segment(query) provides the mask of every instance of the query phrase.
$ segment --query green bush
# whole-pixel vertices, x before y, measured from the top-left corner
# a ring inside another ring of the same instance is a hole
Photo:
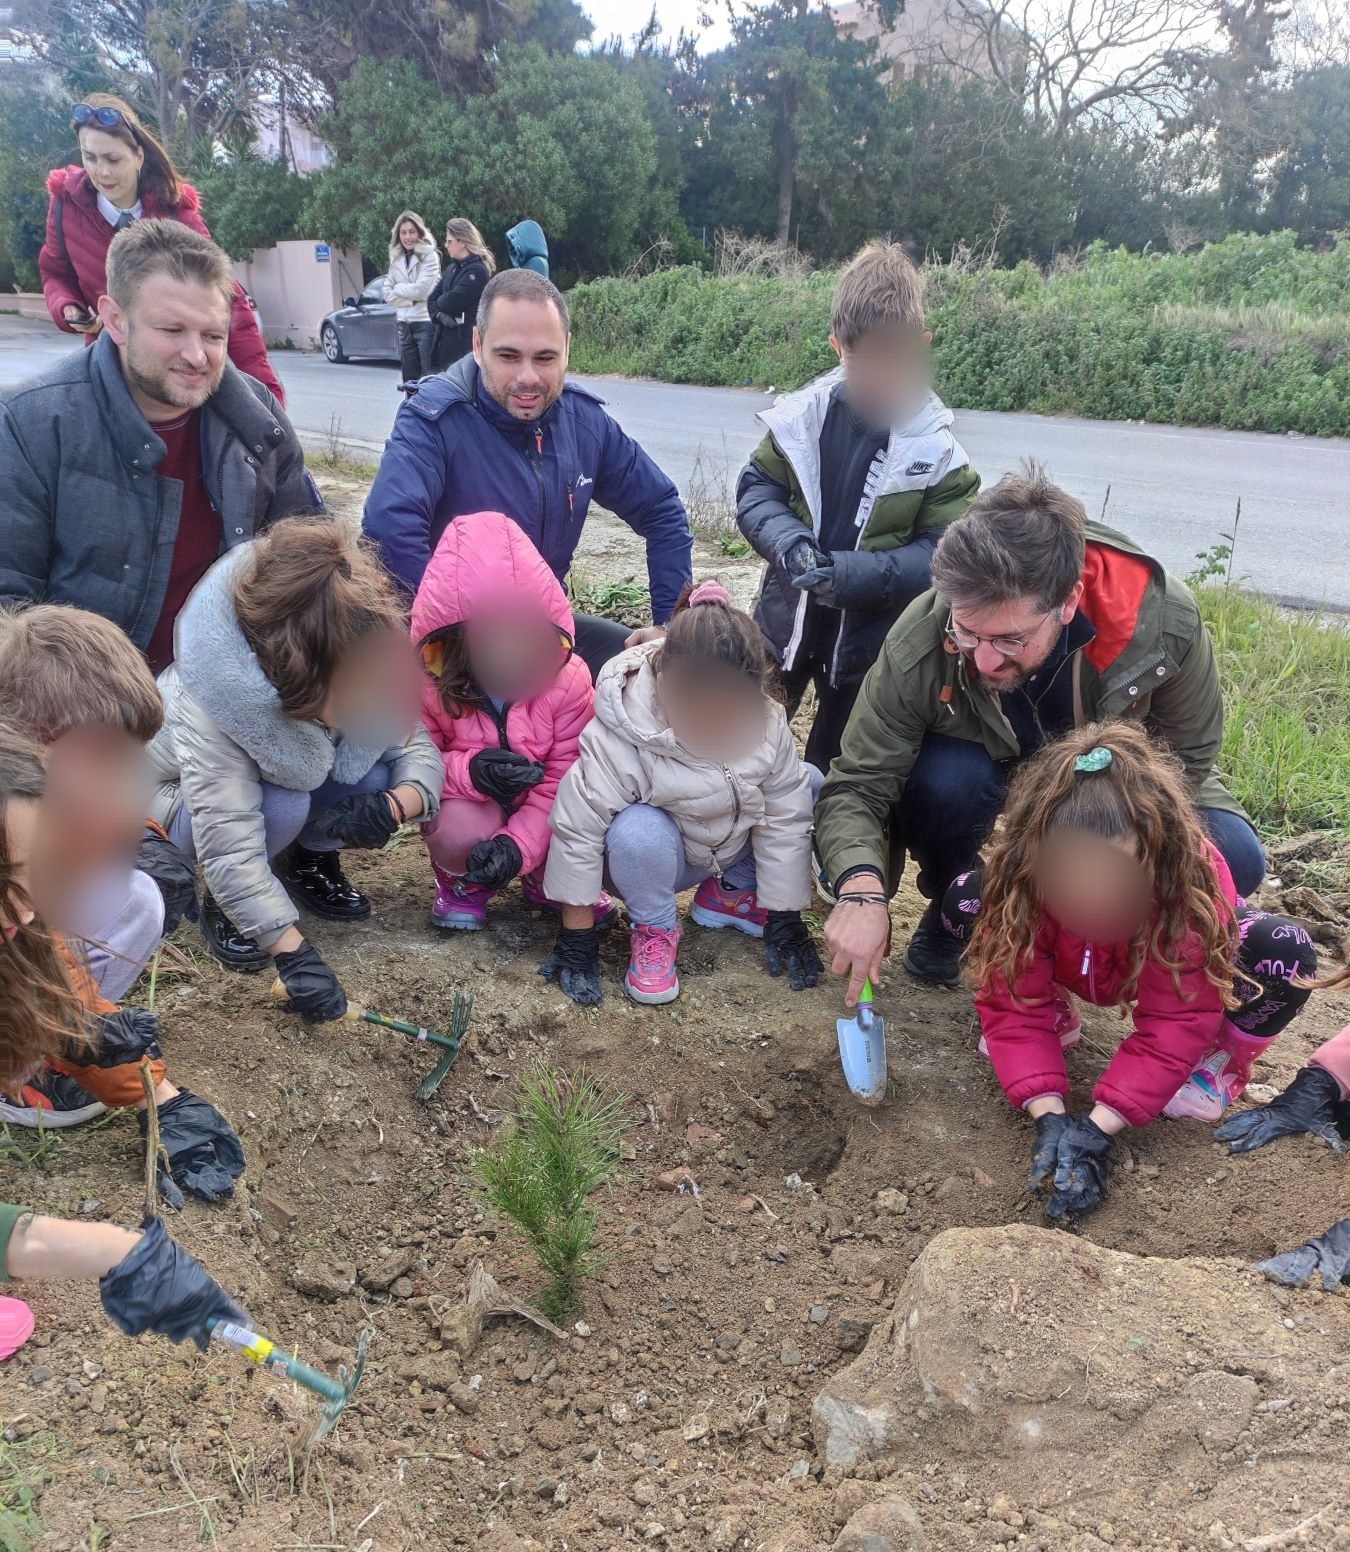
[[[935,334],[937,388],[953,406],[1326,435],[1350,434],[1350,236],[1323,253],[1298,248],[1291,233],[1226,238],[1191,255],[1133,254],[1092,244],[1077,262],[1061,261],[1044,273],[1028,262],[1004,270],[931,263],[926,270],[929,322]],[[802,278],[716,277],[685,267],[631,280],[605,279],[572,289],[576,364],[579,370],[653,376],[671,382],[796,387],[834,362],[828,339],[833,272],[817,272]]]

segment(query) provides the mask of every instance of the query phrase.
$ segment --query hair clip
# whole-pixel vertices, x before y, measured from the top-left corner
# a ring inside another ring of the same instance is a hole
[[[1086,753],[1077,757],[1074,762],[1075,773],[1086,774],[1098,773],[1110,767],[1113,757],[1111,750],[1102,746],[1097,746]]]

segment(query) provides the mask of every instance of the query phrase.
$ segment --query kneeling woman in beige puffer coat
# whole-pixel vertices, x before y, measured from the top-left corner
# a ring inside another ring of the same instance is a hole
[[[759,629],[716,582],[703,582],[678,607],[664,639],[629,649],[604,666],[596,686],[595,718],[582,733],[579,757],[561,783],[550,820],[552,830],[544,892],[565,906],[557,948],[540,973],[558,978],[566,994],[583,1005],[600,1002],[598,943],[590,912],[605,887],[625,899],[632,927],[632,958],[624,985],[630,997],[643,1004],[669,1003],[679,995],[676,894],[698,886],[690,917],[708,929],[732,928],[763,940],[770,974],[787,972],[793,990],[816,984],[822,966],[800,912],[811,903],[811,810],[820,775],[800,761],[782,706],[765,693],[769,667]]]
[[[299,930],[295,899],[330,921],[356,921],[370,916],[370,901],[345,878],[337,855],[342,848],[380,848],[406,823],[431,819],[438,811],[443,775],[440,756],[420,720],[420,685],[401,603],[373,555],[331,521],[289,517],[223,557],[199,583],[175,622],[175,662],[159,677],[165,720],[149,751],[160,787],[151,814],[178,847],[200,861],[206,878],[201,924],[208,948],[228,968],[253,972],[274,966],[290,995],[289,1007],[313,1023],[339,1018],[346,1012],[346,995],[333,972]]]

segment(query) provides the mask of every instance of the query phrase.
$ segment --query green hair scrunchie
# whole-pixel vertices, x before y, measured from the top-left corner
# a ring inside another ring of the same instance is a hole
[[[1081,774],[1092,774],[1099,773],[1109,768],[1113,759],[1112,753],[1107,747],[1097,746],[1086,753],[1077,757],[1074,762],[1075,772]]]

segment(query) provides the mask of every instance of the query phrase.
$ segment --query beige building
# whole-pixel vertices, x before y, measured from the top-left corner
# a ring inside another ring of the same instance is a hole
[[[864,0],[830,6],[839,29],[862,40],[876,40],[882,57],[890,62],[893,82],[924,74],[972,75],[992,82],[997,77],[987,58],[988,30],[998,26],[991,12],[978,0],[908,0],[890,30],[884,30],[873,6]]]

